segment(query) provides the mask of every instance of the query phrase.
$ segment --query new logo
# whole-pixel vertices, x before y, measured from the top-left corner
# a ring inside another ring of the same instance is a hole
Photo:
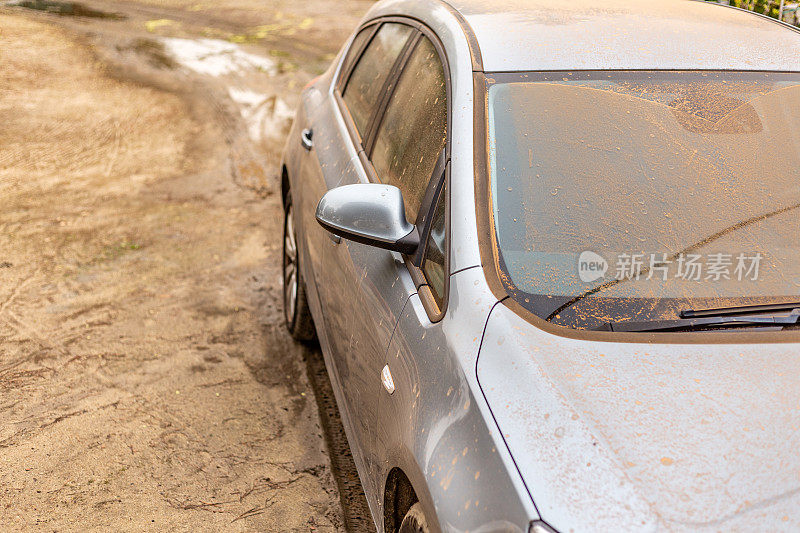
[[[606,260],[599,255],[591,251],[585,251],[580,254],[578,261],[578,275],[581,281],[585,283],[590,283],[599,280],[605,275],[608,270],[609,266]]]

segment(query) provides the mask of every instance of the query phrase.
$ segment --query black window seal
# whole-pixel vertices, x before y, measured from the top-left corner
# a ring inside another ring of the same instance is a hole
[[[416,217],[415,224],[421,237],[428,236],[431,226],[436,204],[444,181],[446,169],[448,162],[446,151],[442,149],[430,179],[426,187],[426,191],[420,204],[420,210]],[[423,258],[428,248],[424,239],[417,251],[413,256],[413,264],[418,267],[421,267]],[[421,207],[429,205],[433,207],[427,211]]]
[[[450,282],[450,219],[451,192],[450,187],[450,163],[448,159],[443,170],[438,178],[431,179],[433,186],[429,187],[429,191],[435,191],[431,195],[431,209],[424,224],[424,229],[421,233],[420,248],[414,256],[406,256],[405,261],[417,288],[421,300],[432,323],[440,322],[444,317],[448,306]],[[432,225],[433,214],[441,194],[445,194],[445,231],[444,270],[446,274],[443,279],[445,283],[441,297],[441,303],[435,298],[429,282],[422,268],[427,251]]]

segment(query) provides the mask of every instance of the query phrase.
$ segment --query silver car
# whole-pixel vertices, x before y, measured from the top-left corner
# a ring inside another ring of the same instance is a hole
[[[306,88],[284,151],[282,184],[285,213],[285,303],[287,327],[298,340],[319,339],[370,509],[378,531],[799,531],[800,519],[800,33],[766,17],[715,4],[683,0],[646,1],[395,0],[376,3],[328,71]]]

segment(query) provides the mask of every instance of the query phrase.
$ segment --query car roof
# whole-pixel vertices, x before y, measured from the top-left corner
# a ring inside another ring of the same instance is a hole
[[[484,71],[597,70],[614,69],[671,69],[800,71],[800,31],[767,17],[713,3],[693,0],[577,0],[556,3],[550,0],[447,0],[449,4],[463,16],[474,34],[480,49]]]

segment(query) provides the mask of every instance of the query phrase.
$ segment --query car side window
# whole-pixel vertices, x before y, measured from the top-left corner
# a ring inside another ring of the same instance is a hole
[[[388,104],[379,127],[370,156],[379,181],[399,187],[403,194],[407,218],[412,224],[416,221],[424,195],[437,163],[439,156],[446,144],[447,128],[447,103],[446,80],[442,62],[432,42],[424,36],[417,44],[406,65]]]
[[[353,39],[342,64],[342,76],[348,75],[351,68],[358,59],[358,55],[365,43],[373,33],[375,29],[374,24],[361,30]]]
[[[366,134],[370,119],[380,100],[380,94],[394,64],[404,47],[413,30],[410,26],[396,23],[387,23],[382,25],[361,56],[351,74],[344,91],[343,98],[348,108],[357,129],[363,139]]]
[[[447,251],[446,242],[446,211],[447,185],[445,181],[436,200],[422,263],[422,270],[435,300],[441,310],[446,290],[446,255]]]

